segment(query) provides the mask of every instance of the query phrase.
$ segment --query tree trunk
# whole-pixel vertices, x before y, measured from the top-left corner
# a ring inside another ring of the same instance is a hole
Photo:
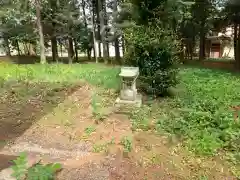
[[[51,39],[52,54],[52,61],[54,62],[58,62],[58,54],[57,45],[57,41],[56,36],[53,36]]]
[[[125,53],[125,41],[124,36],[123,34],[121,39],[122,41],[122,52],[124,56]]]
[[[188,54],[184,52],[184,39],[181,39],[180,44],[180,58],[181,62],[185,63],[183,62],[185,62],[186,54]],[[187,48],[186,47],[186,49],[187,49]],[[187,59],[188,59],[188,58],[187,57]]]
[[[196,41],[195,43],[195,36],[193,36],[191,40],[191,44],[190,53],[190,59],[193,60],[194,53]]]
[[[237,46],[236,51],[237,49],[236,54],[237,55],[235,61],[236,59],[236,66],[237,70],[240,70],[240,24],[236,26],[238,27],[237,35]]]
[[[40,50],[40,62],[41,64],[45,64],[46,62],[45,49],[44,42],[43,29],[42,31],[41,17],[40,4],[39,0],[37,0],[35,1],[36,5],[36,10],[37,24],[39,36]]]
[[[29,43],[26,43],[27,55],[30,56],[30,48]]]
[[[63,57],[63,46],[61,41],[60,43],[60,49],[61,57]]]
[[[28,47],[25,41],[23,44],[24,51],[24,55],[29,55],[29,52]]]
[[[74,39],[74,43],[75,51],[75,59],[77,63],[78,61],[78,48],[76,39]]]
[[[93,52],[96,64],[97,62],[98,64],[98,59],[96,51],[96,41],[95,26],[95,17],[94,10],[92,10],[92,33],[93,39],[92,37],[93,43],[92,41],[93,45]]]
[[[100,21],[100,14],[99,5],[99,1],[97,0],[96,3],[96,12],[97,20],[96,18],[97,32],[98,46],[98,55],[101,59],[102,56],[101,45],[101,37],[100,30],[101,32]]]
[[[107,5],[106,2],[107,4],[106,0],[102,0],[103,4],[102,2],[103,10],[103,14],[104,22],[104,26],[107,27],[108,25],[107,9]],[[105,40],[106,42],[107,54],[107,58],[111,57],[110,56],[109,46],[109,42],[108,42]],[[105,39],[106,39],[107,38],[107,34],[109,31],[107,28],[105,31]]]
[[[102,51],[101,44],[101,40],[99,38],[98,45],[98,54],[99,58],[102,58]],[[99,35],[99,37],[100,37],[100,36]]]
[[[70,36],[68,39],[68,54],[69,64],[72,64],[73,62],[74,51],[73,48],[73,40]]]
[[[107,57],[108,58],[107,46],[106,37],[106,29],[104,23],[105,25],[104,16],[105,16],[104,11],[106,5],[105,0],[98,0],[99,9],[100,13],[100,19],[101,35],[101,39],[103,46],[103,54],[104,62],[107,63],[108,61]]]
[[[117,62],[121,65],[122,64],[121,61],[120,53],[119,42],[119,38],[117,33],[115,32],[114,31],[115,40],[114,38],[115,53],[115,58]],[[118,8],[118,0],[114,0],[113,5],[113,12],[115,12],[113,15],[113,25],[116,29],[116,24],[117,18],[118,14],[117,16]]]
[[[96,26],[93,26],[94,30],[93,31],[93,49],[92,47],[93,51],[94,58],[96,63],[98,63],[98,59],[96,51],[96,47],[95,36],[95,28],[94,27]]]
[[[51,31],[52,29],[51,33],[52,31],[51,37],[52,53],[52,61],[54,62],[58,62],[58,44],[56,36],[56,22],[54,21],[52,21],[52,27]],[[56,15],[58,7],[57,1],[51,0],[50,3],[50,7],[52,10],[51,16],[52,20],[56,19]]]
[[[235,22],[234,27],[234,58],[236,63],[238,58],[237,56],[238,56],[237,50],[237,46],[238,42],[237,44],[238,34],[238,26]]]
[[[29,43],[29,48],[30,56],[34,56],[35,54],[34,47],[32,43]]]
[[[82,3],[83,17],[85,29],[88,29],[87,19],[86,14],[85,7],[86,5],[85,0],[82,0]],[[85,51],[87,51],[88,60],[91,60],[91,50],[90,52],[89,48]]]
[[[201,61],[205,59],[205,35],[204,26],[203,24],[200,30],[200,40],[199,55],[199,60],[201,60]]]
[[[122,64],[120,54],[119,41],[118,37],[116,37],[115,40],[114,44],[115,42],[115,58],[117,62],[121,65]]]
[[[9,41],[8,37],[5,36],[4,38],[4,42],[5,52],[7,56],[11,56],[11,51],[9,43]]]
[[[111,57],[110,56],[109,43],[107,41],[107,58]]]
[[[18,40],[16,40],[16,43],[18,54],[19,57],[21,54],[21,53]]]

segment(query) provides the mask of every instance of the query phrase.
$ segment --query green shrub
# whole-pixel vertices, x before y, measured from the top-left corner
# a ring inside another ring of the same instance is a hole
[[[39,164],[39,163],[29,168],[27,168],[27,154],[25,153],[21,153],[19,157],[15,160],[13,161],[14,163],[15,164],[11,167],[13,171],[12,176],[13,177],[14,177],[18,180],[26,179],[27,180],[53,180],[56,172],[60,170],[62,168],[60,164],[56,163],[57,164],[49,164],[45,165]]]
[[[176,65],[178,61],[177,54],[177,42],[174,36],[171,31],[162,30],[161,28],[152,26],[148,27],[141,26],[139,27],[134,27],[127,30],[126,35],[127,40],[128,44],[128,52],[125,57],[127,64],[134,66],[138,66],[140,70],[140,88],[147,93],[156,96],[163,95],[168,91],[169,87],[175,86],[177,83],[177,74],[178,70]]]

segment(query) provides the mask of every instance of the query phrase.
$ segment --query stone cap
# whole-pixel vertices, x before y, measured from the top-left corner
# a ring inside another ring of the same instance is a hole
[[[135,77],[139,75],[139,67],[122,67],[121,70],[120,74],[119,75],[119,76],[124,77]]]

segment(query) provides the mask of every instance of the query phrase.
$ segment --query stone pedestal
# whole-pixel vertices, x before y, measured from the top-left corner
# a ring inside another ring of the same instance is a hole
[[[119,104],[131,104],[140,107],[142,103],[142,97],[141,95],[137,93],[136,82],[137,78],[139,74],[139,68],[137,67],[123,67],[121,68],[121,72],[119,75],[121,78],[122,83],[121,86],[120,97],[117,98],[116,103]]]

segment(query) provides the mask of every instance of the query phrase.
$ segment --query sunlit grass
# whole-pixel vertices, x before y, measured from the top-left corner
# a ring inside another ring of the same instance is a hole
[[[30,81],[53,82],[64,82],[73,83],[77,81],[84,80],[94,85],[100,85],[106,88],[113,88],[117,89],[119,86],[119,80],[117,75],[120,69],[116,68],[109,68],[103,65],[91,64],[85,64],[81,65],[77,64],[72,65],[58,64],[38,65],[40,64],[32,65],[23,65],[5,64],[0,66],[0,78],[6,80],[26,80]]]

